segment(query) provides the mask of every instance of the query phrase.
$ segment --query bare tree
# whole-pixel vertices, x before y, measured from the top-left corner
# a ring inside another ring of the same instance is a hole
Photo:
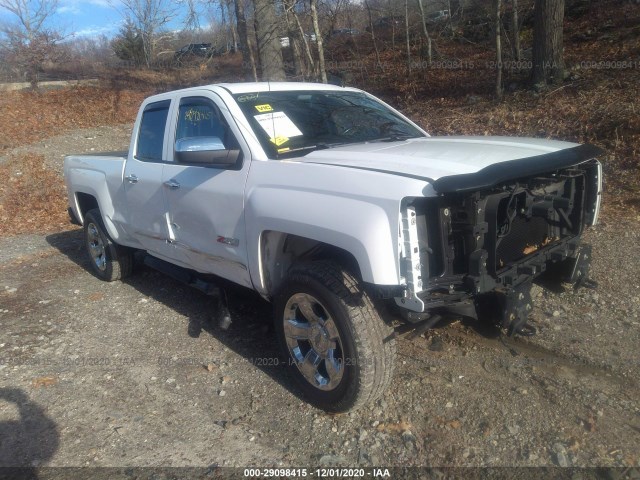
[[[376,57],[376,66],[380,68],[384,72],[384,66],[381,61],[380,53],[377,45],[373,22],[372,8],[370,4],[369,0],[363,0],[367,11],[368,18],[368,22],[374,48]]]
[[[184,29],[187,30],[196,31],[200,30],[200,26],[199,17],[197,6],[197,0],[185,0],[186,10],[186,15],[184,23]]]
[[[115,0],[110,0],[115,8],[124,8],[124,15],[135,27],[141,36],[143,41],[145,62],[146,66],[150,67],[153,61],[158,33],[162,30],[164,26],[174,18],[177,14],[177,5],[170,0],[120,0],[116,5]]]
[[[3,32],[6,40],[5,45],[8,59],[25,72],[27,79],[31,84],[33,88],[37,88],[38,74],[47,60],[53,60],[57,52],[57,45],[63,38],[62,34],[48,25],[58,6],[58,0],[0,0],[0,9],[4,9],[13,14],[15,22],[4,27]]]
[[[235,17],[235,9],[232,9],[232,0],[219,0],[220,14],[220,18],[224,33],[224,50],[228,53],[237,49],[238,43],[238,39],[236,27],[237,23]]]
[[[405,26],[406,42],[407,64],[407,71],[410,76],[411,73],[411,57],[410,40],[409,21],[409,17],[408,0],[405,0]]]
[[[502,20],[501,13],[501,0],[494,0],[495,28],[496,61],[496,67],[497,71],[496,80],[496,97],[500,100],[502,97],[503,92],[502,85],[502,57],[501,34],[501,24]]]
[[[277,81],[285,79],[284,61],[282,55],[282,49],[279,38],[281,25],[276,15],[275,5],[274,0],[254,0],[254,19],[256,34],[258,51],[260,62],[262,79],[265,80]]]
[[[304,32],[304,30],[299,18],[295,10],[295,0],[291,4],[291,13],[295,21],[298,28],[298,32],[297,36],[301,38],[308,64],[311,70],[315,71],[315,62],[310,48],[308,39]]]
[[[512,30],[514,42],[513,44],[514,52],[514,58],[517,62],[521,62],[521,53],[520,32],[520,28],[518,16],[518,12],[519,4],[518,0],[512,0]]]
[[[310,0],[310,5],[313,24],[316,40],[316,44],[318,52],[319,62],[319,69],[320,77],[323,83],[327,83],[328,82],[325,65],[324,48],[323,46],[322,33],[320,29],[318,19],[317,4],[317,0]]]
[[[561,83],[564,78],[563,41],[563,25],[565,0],[536,0],[535,4],[533,52],[533,74],[532,79],[534,84]]]
[[[285,16],[287,28],[287,35],[290,40],[290,45],[294,66],[294,75],[297,77],[304,77],[307,70],[303,57],[302,46],[304,36],[298,28],[299,21],[296,17],[295,10],[295,0],[283,0],[283,4],[285,8]]]
[[[336,28],[336,24],[339,18],[349,3],[349,0],[331,0],[322,2],[325,12],[324,18],[327,26],[328,26],[327,31],[332,33]]]
[[[243,59],[243,71],[246,80],[251,80],[256,81],[258,80],[255,57],[254,57],[252,45],[250,41],[245,13],[245,9],[244,0],[234,0],[234,4],[237,28],[239,44]]]
[[[235,52],[238,48],[239,41],[237,29],[237,21],[235,17],[235,13],[234,4],[233,0],[225,0],[229,19],[229,25],[231,36],[231,51]]]
[[[424,35],[427,42],[427,57],[428,65],[431,65],[432,61],[432,41],[427,28],[427,23],[426,18],[425,11],[422,0],[417,0],[420,11],[422,28]]]
[[[40,32],[46,30],[46,25],[58,7],[58,0],[38,0],[34,1],[28,0],[0,0],[0,7],[15,15],[20,28],[28,39],[32,38]]]

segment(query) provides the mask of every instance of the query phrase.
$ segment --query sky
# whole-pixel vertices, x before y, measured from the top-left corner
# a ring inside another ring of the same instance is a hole
[[[113,36],[119,31],[122,21],[122,14],[117,11],[107,0],[60,0],[56,16],[59,23],[68,33],[72,33],[77,37],[90,37],[102,35]]]
[[[117,0],[111,3],[107,0],[59,0],[57,11],[52,20],[56,28],[60,28],[67,36],[71,34],[75,37],[92,37],[103,35],[111,37],[118,33],[123,21],[123,14],[111,4],[117,5]],[[0,22],[8,21],[13,22],[15,17],[10,13],[0,7]],[[167,27],[180,29],[180,22],[176,19]]]

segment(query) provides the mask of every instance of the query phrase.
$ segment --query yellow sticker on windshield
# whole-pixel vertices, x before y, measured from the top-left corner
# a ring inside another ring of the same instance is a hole
[[[287,137],[282,136],[279,136],[272,138],[269,140],[277,146],[279,146],[289,141],[289,138]]]
[[[286,148],[281,148],[276,151],[279,153],[281,153],[289,151],[291,149],[288,147],[284,147]]]
[[[256,110],[260,112],[269,112],[273,111],[273,108],[268,104],[264,104],[260,105],[255,105]]]

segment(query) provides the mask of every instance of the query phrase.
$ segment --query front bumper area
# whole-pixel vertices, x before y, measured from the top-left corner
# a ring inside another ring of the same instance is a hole
[[[600,199],[601,171],[599,162],[591,161],[581,165],[510,182],[485,191],[457,193],[431,198],[416,199],[407,205],[401,229],[405,278],[407,287],[404,297],[396,298],[396,303],[405,310],[405,318],[411,322],[419,322],[430,315],[446,313],[478,318],[484,310],[478,306],[488,300],[498,309],[499,324],[514,330],[532,307],[528,292],[532,282],[544,275],[558,282],[580,283],[587,278],[591,253],[590,247],[580,242],[585,227],[596,222]]]

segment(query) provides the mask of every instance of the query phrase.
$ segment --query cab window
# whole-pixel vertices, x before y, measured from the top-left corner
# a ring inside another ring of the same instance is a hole
[[[235,149],[239,148],[237,143],[226,122],[215,105],[209,99],[198,97],[189,97],[181,99],[178,114],[179,115],[176,132],[176,141],[184,138],[203,137],[215,137],[219,139],[226,149]]]
[[[152,103],[146,106],[142,118],[137,143],[136,158],[143,161],[162,161],[163,148],[165,129],[170,104],[170,100]]]

